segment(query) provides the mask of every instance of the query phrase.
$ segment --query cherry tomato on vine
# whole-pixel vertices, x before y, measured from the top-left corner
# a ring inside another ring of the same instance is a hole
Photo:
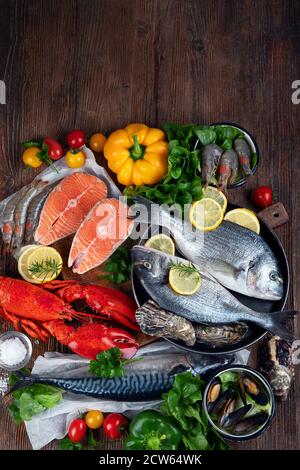
[[[79,168],[83,166],[85,162],[85,157],[84,152],[71,150],[67,152],[66,157],[66,164],[71,168]]]
[[[103,429],[104,433],[108,438],[113,439],[119,439],[124,435],[128,428],[129,422],[129,420],[124,416],[120,414],[114,413],[112,413],[107,416],[104,420],[103,425]]]
[[[69,438],[71,442],[76,443],[80,442],[84,439],[86,432],[87,427],[85,421],[82,419],[75,419],[71,424],[69,428],[68,435]]]
[[[50,137],[46,137],[43,142],[45,144],[49,147],[48,148],[47,152],[51,160],[59,160],[63,155],[63,151],[61,145],[55,140]]]
[[[75,130],[72,131],[68,133],[67,138],[68,145],[73,149],[77,149],[84,145],[85,143],[85,136],[83,132],[83,131],[75,129]]]
[[[36,168],[40,167],[41,166],[43,162],[39,159],[37,155],[40,151],[40,148],[36,147],[29,147],[23,152],[22,159],[25,164],[31,167]]]
[[[267,186],[261,186],[254,190],[252,194],[252,199],[255,205],[259,207],[265,208],[271,205],[273,201],[273,195],[272,188],[271,188]]]
[[[105,136],[101,133],[96,133],[92,135],[89,140],[89,147],[95,152],[102,152],[104,148],[104,146],[107,140]]]
[[[87,425],[90,429],[96,429],[100,428],[103,422],[103,413],[97,410],[92,410],[87,413],[85,417],[85,421]]]

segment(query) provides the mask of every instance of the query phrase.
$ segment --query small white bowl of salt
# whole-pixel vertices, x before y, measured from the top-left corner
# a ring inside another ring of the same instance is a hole
[[[9,371],[19,370],[27,365],[31,358],[32,352],[32,344],[29,338],[25,334],[15,331],[8,331],[0,335],[0,367]]]

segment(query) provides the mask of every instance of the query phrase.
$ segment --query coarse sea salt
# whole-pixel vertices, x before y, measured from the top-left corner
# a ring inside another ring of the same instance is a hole
[[[0,343],[0,358],[3,363],[8,366],[14,366],[19,364],[25,359],[27,351],[25,346],[22,341],[18,338],[9,338]]]

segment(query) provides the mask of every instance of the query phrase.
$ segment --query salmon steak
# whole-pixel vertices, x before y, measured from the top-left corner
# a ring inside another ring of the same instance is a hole
[[[66,177],[54,188],[46,199],[34,237],[35,241],[44,245],[49,245],[63,238],[76,232],[86,216],[95,204],[107,196],[107,187],[105,183],[95,176],[86,173],[78,172]]]
[[[128,208],[126,204],[116,199],[104,199],[96,204],[82,223],[74,237],[69,256],[68,266],[72,268],[74,273],[82,274],[103,263],[129,236],[133,227],[134,221],[128,219]]]

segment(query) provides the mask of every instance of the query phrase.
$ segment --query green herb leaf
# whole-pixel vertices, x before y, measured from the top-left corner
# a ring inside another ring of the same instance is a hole
[[[84,447],[82,443],[72,443],[68,437],[63,438],[65,439],[60,440],[59,445],[60,450],[70,450],[68,451],[75,450],[83,450]]]
[[[104,351],[96,355],[96,360],[91,360],[89,364],[89,371],[96,376],[106,378],[123,377],[125,374],[124,365],[135,362],[142,359],[142,358],[127,359],[127,360],[122,359],[122,354],[120,348],[115,347]]]
[[[104,266],[105,274],[100,275],[100,279],[106,279],[110,280],[113,284],[121,284],[129,280],[131,275],[131,260],[130,253],[128,249],[124,247],[119,247],[105,264]]]

